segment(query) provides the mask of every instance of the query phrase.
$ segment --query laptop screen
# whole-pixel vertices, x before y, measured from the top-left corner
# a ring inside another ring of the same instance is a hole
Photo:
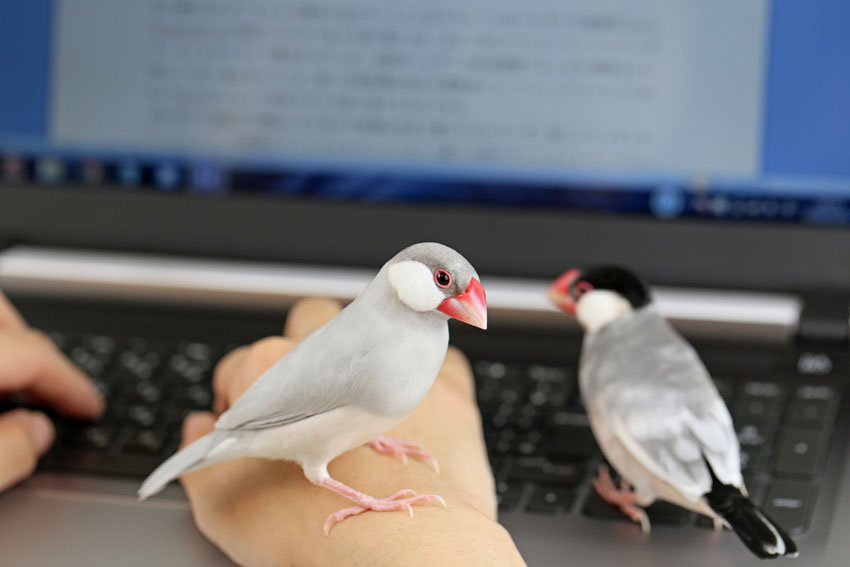
[[[0,4],[0,184],[102,186],[109,190],[206,194],[219,198],[234,194],[335,201],[458,203],[491,207],[562,208],[650,217],[850,225],[850,7],[844,0],[823,0],[817,7],[789,0],[661,2],[536,0],[521,3],[495,0],[320,1],[139,0],[135,2],[30,0]]]

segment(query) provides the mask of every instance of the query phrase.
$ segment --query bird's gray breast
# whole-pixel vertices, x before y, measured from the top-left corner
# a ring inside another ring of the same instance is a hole
[[[692,347],[650,306],[637,311],[604,327],[595,333],[586,336],[582,349],[580,369],[580,385],[586,402],[599,396],[618,398],[627,389],[630,398],[647,396],[647,403],[663,401],[657,397],[671,393],[698,400],[701,396],[712,397],[716,392],[704,367]]]
[[[388,417],[404,417],[413,411],[422,401],[430,389],[443,363],[448,343],[448,327],[446,322],[418,315],[402,325],[398,325],[393,332],[377,333],[373,336],[374,351],[363,362],[363,369],[368,375],[361,397],[357,400],[357,404],[373,414]]]

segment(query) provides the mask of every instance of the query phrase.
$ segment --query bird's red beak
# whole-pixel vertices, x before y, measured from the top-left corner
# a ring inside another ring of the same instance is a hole
[[[447,298],[439,305],[437,309],[452,317],[460,321],[474,326],[486,330],[487,326],[487,311],[485,291],[483,287],[479,281],[473,278],[466,289],[463,293],[454,297]]]
[[[571,269],[563,274],[554,281],[549,288],[547,294],[547,298],[555,305],[559,308],[573,315],[576,315],[576,308],[575,301],[570,291],[572,285],[581,274],[578,269]]]

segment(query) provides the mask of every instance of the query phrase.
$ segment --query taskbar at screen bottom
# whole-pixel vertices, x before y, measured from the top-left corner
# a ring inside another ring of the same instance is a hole
[[[0,186],[74,186],[114,190],[221,196],[230,194],[255,195],[335,201],[473,205],[477,206],[603,212],[653,217],[662,219],[695,218],[728,221],[758,221],[830,226],[850,226],[850,188],[845,192],[819,193],[815,191],[774,192],[745,187],[695,188],[673,182],[599,183],[554,182],[484,179],[427,176],[375,170],[365,173],[361,171],[226,167],[214,160],[130,159],[99,160],[92,158],[70,158],[0,154]]]

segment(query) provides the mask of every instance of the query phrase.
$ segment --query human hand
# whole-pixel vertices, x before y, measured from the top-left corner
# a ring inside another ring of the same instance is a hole
[[[99,415],[104,410],[104,401],[85,375],[58,350],[44,333],[29,328],[4,295],[0,292],[0,396],[17,393],[29,401],[52,406],[66,415],[82,418],[90,418]],[[0,415],[0,492],[30,475],[35,468],[38,458],[45,453],[52,443],[55,435],[53,424],[43,412],[18,409]]]
[[[493,481],[487,461],[470,368],[461,352],[451,347],[433,388],[418,409],[387,435],[421,443],[442,465],[438,475],[427,464],[411,460],[406,467],[400,459],[377,454],[368,447],[360,447],[338,457],[329,465],[332,477],[369,494],[388,496],[400,488],[413,487],[419,492],[442,494],[449,508],[424,505],[416,506],[413,520],[403,513],[367,513],[335,526],[329,538],[321,530],[326,515],[351,504],[338,495],[309,483],[297,465],[281,461],[242,459],[218,464],[182,476],[198,528],[237,562],[246,565],[523,565],[522,560],[508,535],[495,520],[497,507]],[[336,314],[340,308],[336,302],[327,300],[303,300],[291,310],[283,337],[270,337],[231,352],[217,365],[214,380],[216,414],[226,410],[261,373],[294,347],[296,343]],[[208,413],[191,415],[183,425],[184,445],[211,431],[216,416]]]

